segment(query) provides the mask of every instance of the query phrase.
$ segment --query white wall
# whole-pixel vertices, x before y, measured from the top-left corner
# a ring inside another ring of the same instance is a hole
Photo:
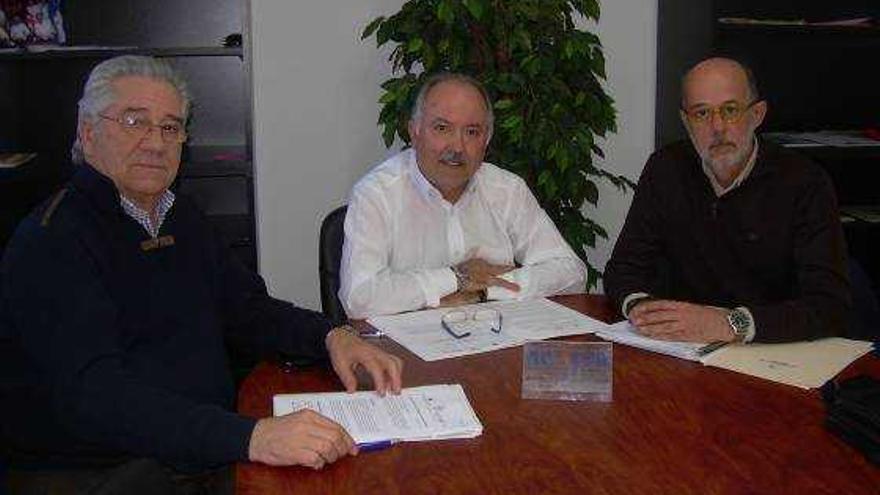
[[[274,295],[295,301],[302,306],[320,310],[317,261],[318,229],[324,215],[344,202],[351,186],[368,169],[387,155],[377,128],[379,85],[390,71],[372,40],[360,41],[361,31],[374,17],[395,12],[402,4],[402,0],[336,1],[251,0],[251,25],[254,108],[254,155],[260,270]]]
[[[636,182],[648,157],[654,148],[655,130],[656,59],[657,27],[657,0],[607,0],[601,3],[601,17],[596,30],[603,44],[608,78],[607,92],[614,98],[618,116],[617,122],[618,132],[610,136],[603,148],[607,157],[599,163],[613,173],[625,176]],[[613,185],[604,182],[600,184],[598,209],[588,205],[584,209],[609,232],[608,240],[598,239],[596,248],[588,252],[593,265],[603,269],[611,253],[632,200],[632,192],[622,193]]]
[[[377,126],[379,83],[389,75],[384,55],[376,50],[374,40],[360,41],[360,31],[375,16],[397,12],[404,0],[295,1],[283,0],[251,0],[254,112],[254,153],[260,270],[275,295],[314,309],[320,309],[317,272],[318,230],[322,216],[343,202],[352,184],[370,167],[392,153],[383,147]],[[603,3],[603,17],[598,29],[605,46],[611,93],[617,102],[620,132],[605,144],[607,168],[636,179],[653,144],[655,66],[656,0],[609,0]],[[612,187],[600,187],[600,208],[595,218],[610,231],[611,242],[600,242],[593,254],[593,264],[603,268],[630,202],[630,195],[623,196]]]

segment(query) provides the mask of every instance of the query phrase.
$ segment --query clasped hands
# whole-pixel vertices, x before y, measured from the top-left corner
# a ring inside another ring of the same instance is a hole
[[[249,460],[277,466],[300,465],[318,469],[346,455],[357,455],[358,449],[352,437],[337,423],[311,410],[302,410],[285,416],[264,418],[258,421],[251,435],[249,450]],[[356,370],[361,367],[369,374],[379,396],[387,393],[398,394],[401,389],[401,378],[403,363],[400,359],[362,340],[349,329],[338,327],[330,331],[325,340],[333,368],[348,392],[354,392],[357,388]]]
[[[498,265],[492,264],[480,258],[471,258],[455,266],[454,270],[462,276],[458,278],[459,286],[457,291],[441,298],[440,305],[444,307],[462,305],[475,303],[481,301],[481,293],[492,286],[502,287],[512,291],[517,292],[521,289],[519,285],[499,277],[517,267],[510,265]]]
[[[629,311],[629,320],[638,330],[642,334],[648,337],[663,340],[708,343],[721,341],[729,342],[735,339],[732,329],[727,319],[728,309],[670,300],[656,300],[652,299],[639,302]]]

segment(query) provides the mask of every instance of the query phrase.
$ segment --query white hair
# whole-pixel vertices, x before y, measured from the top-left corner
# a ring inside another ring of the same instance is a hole
[[[422,117],[426,100],[429,93],[432,89],[442,83],[449,82],[454,82],[471,86],[479,92],[483,99],[484,106],[486,107],[486,124],[488,128],[488,135],[491,137],[494,127],[494,113],[491,98],[484,86],[476,79],[466,74],[449,72],[441,72],[431,76],[424,82],[419,91],[412,109],[410,120],[417,123]]]
[[[163,60],[152,57],[142,56],[126,55],[109,59],[98,64],[90,73],[84,88],[82,96],[78,103],[77,132],[71,150],[71,159],[74,164],[84,164],[84,158],[80,136],[83,124],[87,122],[94,123],[99,114],[112,105],[117,97],[113,87],[113,82],[120,78],[130,76],[137,76],[150,78],[166,82],[172,86],[178,94],[183,102],[183,111],[185,121],[188,116],[192,101],[188,86],[183,76]]]

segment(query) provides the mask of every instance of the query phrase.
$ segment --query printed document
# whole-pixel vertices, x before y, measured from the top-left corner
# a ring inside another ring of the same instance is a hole
[[[615,342],[704,364],[806,389],[818,388],[854,361],[873,349],[872,342],[835,338],[780,344],[732,344],[715,347],[709,344],[658,340],[643,336],[625,319],[595,333],[601,338]]]
[[[622,344],[691,361],[700,361],[704,349],[707,344],[699,343],[659,340],[644,336],[627,320],[622,321],[608,326],[604,329],[597,331],[596,335],[603,339]]]
[[[851,363],[872,350],[873,344],[869,342],[834,337],[817,340],[782,344],[763,344],[729,345],[703,358],[704,364],[734,371],[806,389],[817,388],[836,375]]]
[[[542,340],[557,337],[592,333],[605,328],[607,324],[547,299],[535,299],[522,301],[500,301],[450,308],[444,308],[370,318],[369,323],[425,361],[433,361],[518,346],[530,340]],[[501,313],[502,320],[501,331],[496,333],[489,330],[475,331],[465,338],[456,338],[442,328],[441,317],[451,311],[463,311],[470,314],[483,309],[494,309]]]
[[[482,434],[483,428],[460,384],[444,384],[403,389],[400,395],[388,395],[381,397],[374,392],[363,392],[349,393],[343,392],[275,395],[273,399],[273,410],[275,417],[304,409],[310,409],[341,424],[358,444],[388,441],[416,441],[461,438],[472,438]]]

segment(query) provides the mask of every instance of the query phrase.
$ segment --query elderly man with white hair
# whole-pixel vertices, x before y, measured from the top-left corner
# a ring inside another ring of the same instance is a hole
[[[261,278],[243,267],[222,243],[192,203],[168,189],[177,175],[191,100],[184,80],[163,61],[147,57],[123,56],[103,62],[91,72],[79,105],[79,125],[73,155],[79,166],[68,184],[21,223],[5,253],[0,274],[0,398],[0,449],[9,469],[7,484],[12,493],[81,493],[109,485],[108,493],[191,493],[198,490],[229,491],[229,464],[247,460],[275,465],[306,465],[317,469],[357,450],[349,434],[335,422],[308,410],[281,417],[256,419],[233,413],[235,395],[223,342],[242,345],[262,357],[280,351],[307,359],[329,359],[348,391],[356,389],[355,369],[363,367],[380,393],[400,391],[402,361],[360,340],[348,327],[333,328],[323,316],[269,296]]]

